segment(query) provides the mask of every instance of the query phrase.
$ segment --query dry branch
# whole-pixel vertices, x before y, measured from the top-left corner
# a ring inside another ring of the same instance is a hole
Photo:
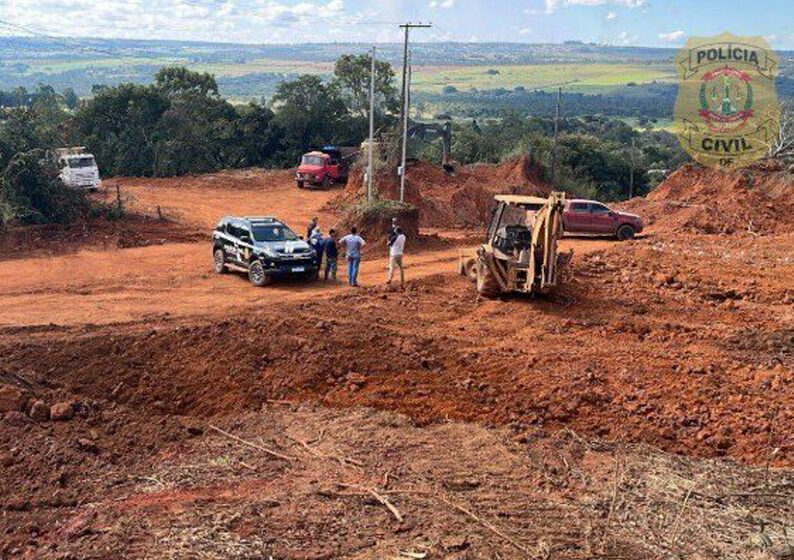
[[[346,488],[356,488],[370,495],[387,508],[398,521],[401,523],[405,520],[400,512],[386,497],[382,495],[372,488],[357,484],[337,482],[336,485]]]
[[[311,454],[319,458],[330,458],[335,460],[344,465],[347,464],[351,464],[360,467],[364,467],[363,463],[357,460],[339,455],[325,453],[312,447],[305,441],[289,435],[290,434],[285,434],[287,438],[299,444]]]
[[[294,461],[294,457],[287,456],[257,444],[242,439],[211,424],[207,427],[237,442],[275,457],[290,462]]]
[[[482,519],[466,508],[450,501],[440,495],[436,495],[437,498],[449,506],[466,515],[483,526],[484,527],[511,544],[519,550],[529,555],[533,555],[525,546],[496,527],[487,521]]]

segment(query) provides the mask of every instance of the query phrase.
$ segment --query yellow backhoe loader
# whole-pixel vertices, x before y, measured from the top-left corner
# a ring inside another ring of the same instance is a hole
[[[548,198],[514,195],[495,195],[496,206],[487,233],[487,240],[475,253],[461,254],[459,272],[475,281],[478,293],[485,297],[495,297],[501,294],[513,292],[534,294],[546,292],[558,284],[562,268],[571,260],[572,252],[559,255],[557,244],[562,235],[562,215],[565,205],[565,193],[553,191]]]

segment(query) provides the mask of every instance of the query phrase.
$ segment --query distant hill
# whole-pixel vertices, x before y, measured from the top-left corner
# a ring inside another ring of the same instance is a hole
[[[605,104],[605,113],[620,111],[626,98],[633,103],[629,116],[644,112],[650,98],[660,101],[661,112],[666,114],[671,97],[669,86],[674,86],[676,75],[673,60],[677,48],[621,47],[569,41],[563,44],[477,43],[413,43],[416,102],[426,102],[428,112],[444,112],[454,103],[453,115],[487,114],[499,107],[514,108],[520,112],[546,112],[547,101],[541,92],[555,90],[559,86],[574,95],[612,96],[612,100],[584,99],[588,107]],[[145,40],[0,37],[0,89],[8,90],[19,87],[34,89],[40,84],[52,85],[58,92],[70,87],[81,96],[90,96],[93,84],[116,85],[123,82],[150,83],[158,69],[167,65],[181,65],[216,75],[223,96],[236,101],[268,99],[280,83],[306,72],[330,77],[335,59],[344,53],[366,53],[371,45],[359,43],[246,44]],[[402,44],[378,44],[378,58],[390,61],[398,70],[401,64]],[[792,88],[794,52],[780,52],[783,75],[782,88],[788,93]],[[455,95],[441,96],[445,88]],[[637,106],[636,98],[648,98]]]

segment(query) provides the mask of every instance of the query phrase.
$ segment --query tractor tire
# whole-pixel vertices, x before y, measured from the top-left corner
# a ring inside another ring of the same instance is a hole
[[[323,190],[328,190],[330,187],[331,182],[330,177],[327,175],[323,177],[322,184],[321,186]]]
[[[500,293],[500,288],[496,279],[491,271],[483,260],[478,260],[476,268],[476,282],[477,292],[482,296],[486,298],[496,298]]]
[[[248,273],[250,282],[257,287],[261,287],[270,283],[271,279],[265,272],[261,261],[257,260],[250,264]]]
[[[465,261],[463,265],[462,275],[466,277],[473,283],[477,283],[477,261],[474,257]]]
[[[213,256],[213,269],[216,274],[223,274],[227,272],[228,268],[225,263],[225,255],[223,249],[218,248],[214,251]]]
[[[635,233],[634,228],[630,225],[625,224],[620,226],[616,232],[616,238],[620,241],[626,241],[634,237]]]

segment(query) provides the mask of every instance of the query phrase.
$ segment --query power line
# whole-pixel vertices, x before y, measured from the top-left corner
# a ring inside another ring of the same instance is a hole
[[[0,25],[13,30],[21,31],[30,35],[50,40],[68,48],[77,49],[84,51],[91,51],[106,55],[116,59],[128,65],[133,64],[114,52],[96,48],[83,46],[75,38],[67,36],[55,36],[24,26],[0,19]]]
[[[401,117],[403,117],[406,110],[406,78],[407,74],[409,33],[411,28],[428,28],[432,27],[432,24],[416,23],[407,22],[398,26],[404,30],[404,39],[403,60],[402,77],[401,100]]]

